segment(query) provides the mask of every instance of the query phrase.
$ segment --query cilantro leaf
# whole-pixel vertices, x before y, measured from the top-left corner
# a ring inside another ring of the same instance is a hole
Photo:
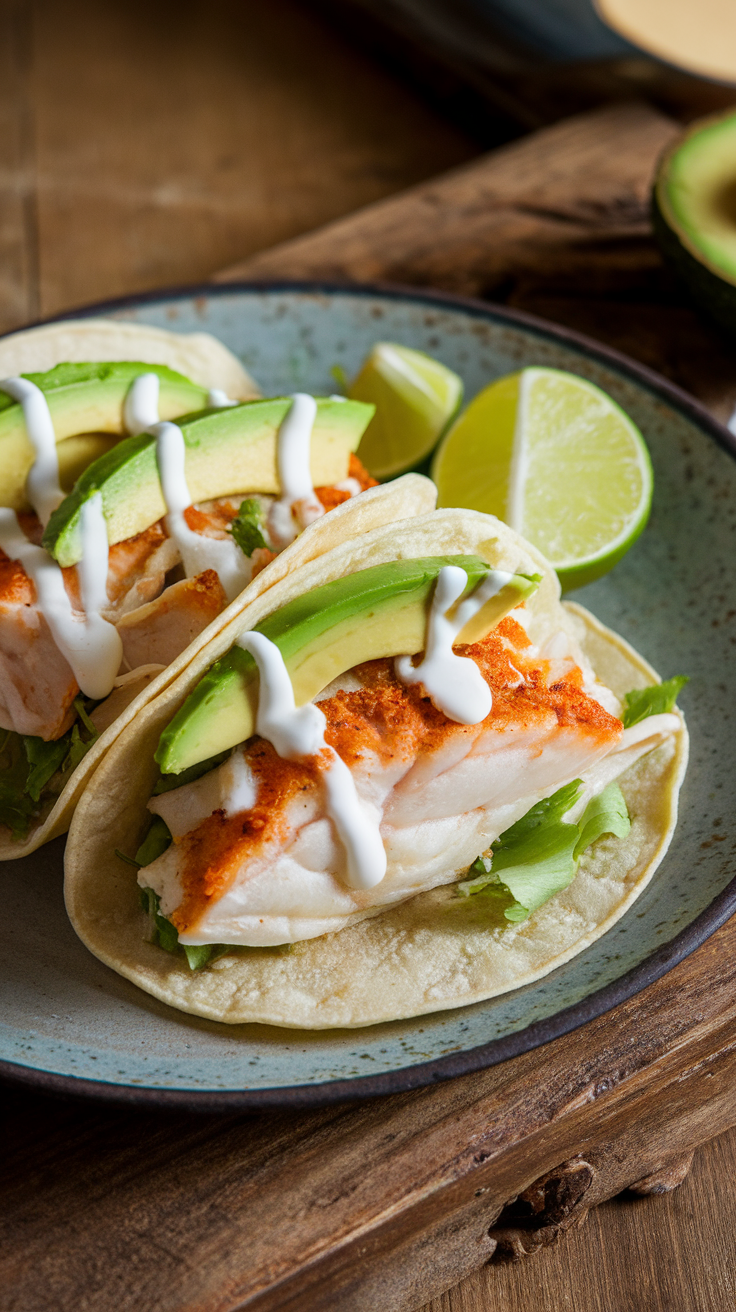
[[[652,715],[670,712],[675,709],[677,698],[681,690],[689,680],[689,676],[675,676],[665,682],[641,689],[635,689],[625,694],[625,707],[622,719],[625,728],[629,728]]]
[[[240,505],[238,515],[231,525],[229,530],[237,544],[246,556],[251,557],[256,548],[266,548],[267,544],[261,530],[262,516],[262,509],[261,504],[257,498],[246,498]]]

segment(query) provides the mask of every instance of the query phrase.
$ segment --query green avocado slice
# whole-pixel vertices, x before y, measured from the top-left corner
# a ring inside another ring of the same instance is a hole
[[[277,494],[280,490],[276,459],[278,429],[293,401],[288,397],[249,401],[226,409],[206,410],[177,420],[183,433],[186,451],[186,478],[193,502],[246,492]],[[80,520],[83,502],[100,490],[110,545],[144,531],[166,514],[156,462],[156,439],[149,432],[126,438],[87,468],[70,494],[51,515],[42,543],[62,566],[76,564],[81,556]],[[315,487],[331,484],[347,476],[350,453],[356,449],[375,407],[338,398],[317,398],[317,413],[311,441],[311,472]]]
[[[490,566],[479,557],[457,555],[387,562],[333,581],[295,598],[255,627],[279,648],[290,676],[297,706],[306,704],[339,675],[367,660],[420,652],[424,649],[427,615],[435,581],[442,568],[453,563],[466,571],[468,578],[467,596],[488,573]],[[250,738],[255,732],[258,692],[257,668],[253,657],[236,644],[209,669],[162,734],[155,757],[164,774],[177,774]],[[458,634],[457,643],[476,641],[490,631],[506,614],[537,589],[539,576],[512,575],[509,583]]]
[[[94,363],[60,364],[46,373],[27,373],[21,376],[38,386],[46,398],[58,443],[81,434],[124,434],[123,409],[127,394],[135,378],[144,373],[155,373],[160,379],[159,410],[162,419],[172,419],[207,406],[208,391],[167,367],[137,362],[104,362]],[[0,390],[0,505],[20,510],[29,508],[25,487],[26,479],[34,459],[34,451],[27,435],[22,406]]]
[[[711,315],[732,333],[736,332],[736,112],[732,108],[726,113],[694,122],[666,154],[659,165],[653,193],[653,217],[654,229],[662,251],[688,286],[692,294]]]

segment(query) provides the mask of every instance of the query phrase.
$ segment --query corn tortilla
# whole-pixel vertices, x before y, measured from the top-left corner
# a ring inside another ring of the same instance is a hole
[[[554,624],[573,633],[602,681],[618,694],[659,681],[654,671],[631,647],[579,606],[560,604],[558,579],[542,556],[499,521],[473,511],[441,510],[351,539],[299,569],[228,618],[219,630],[119,734],[77,809],[67,844],[65,898],[72,925],[87,947],[102,961],[158,999],[180,1010],[227,1023],[257,1022],[309,1029],[359,1027],[465,1005],[529,984],[583,950],[617,921],[649,882],[671,839],[677,816],[677,796],[687,760],[687,731],[679,712],[680,730],[618,778],[633,822],[627,839],[601,838],[582,859],[573,883],[521,924],[510,924],[472,899],[459,899],[450,882],[464,872],[448,871],[448,884],[371,915],[340,931],[298,944],[290,954],[259,950],[237,951],[199,972],[191,972],[184,958],[146,942],[147,921],[140,909],[135,870],[115,856],[114,849],[133,854],[150,819],[146,806],[159,772],[153,758],[161,732],[210,664],[231,647],[235,637],[295,596],[345,574],[390,560],[440,554],[476,553],[498,568],[543,574],[542,584],[527,606],[531,641],[541,642]]]

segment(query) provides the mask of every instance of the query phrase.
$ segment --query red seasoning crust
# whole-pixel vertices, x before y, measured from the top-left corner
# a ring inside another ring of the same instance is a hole
[[[288,834],[288,806],[301,792],[314,789],[321,764],[316,757],[299,763],[281,760],[269,743],[255,737],[246,749],[247,760],[259,780],[257,806],[247,813],[226,817],[223,811],[216,811],[180,842],[179,849],[184,858],[180,875],[185,896],[171,919],[181,933],[197,924],[211,901],[220,899],[245,861],[263,854],[264,845],[282,843]],[[379,659],[355,668],[364,685],[359,691],[341,692],[318,703],[327,720],[325,741],[352,767],[368,752],[386,764],[396,756],[406,759],[438,750],[446,738],[460,734],[477,738],[482,726],[465,726],[450,720],[423,695],[420,685],[406,686],[395,678],[392,660]],[[622,723],[582,691],[582,671],[573,666],[564,678],[549,686],[550,662],[530,659],[524,653],[530,642],[521,626],[508,617],[479,643],[456,649],[476,662],[493,693],[493,707],[483,726],[499,733],[510,727],[547,726],[551,710],[561,726],[576,726],[587,734],[607,740],[620,737]]]
[[[348,500],[352,496],[349,491],[329,485],[314,488],[316,495],[326,512]],[[360,490],[364,491],[371,487],[377,486],[377,480],[371,477],[356,455],[351,454],[349,460],[348,477],[357,481],[360,485]]]

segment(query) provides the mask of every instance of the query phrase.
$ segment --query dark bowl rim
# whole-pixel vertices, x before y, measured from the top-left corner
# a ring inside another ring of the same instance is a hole
[[[649,986],[697,949],[736,912],[736,876],[690,924],[628,972],[569,1007],[513,1033],[459,1053],[453,1053],[383,1074],[309,1085],[244,1090],[206,1091],[120,1084],[54,1073],[0,1059],[0,1081],[63,1097],[86,1097],[117,1105],[227,1114],[239,1111],[306,1109],[410,1091],[489,1068],[554,1040],[595,1019]],[[194,284],[148,291],[78,307],[25,327],[136,309],[143,305],[251,293],[293,292],[330,297],[348,295],[420,302],[429,308],[461,310],[476,317],[522,328],[535,335],[566,345],[628,377],[679,410],[736,459],[736,436],[716,420],[695,398],[653,370],[580,333],[524,312],[456,294],[392,283],[354,283],[329,280],[303,280],[286,278]]]

